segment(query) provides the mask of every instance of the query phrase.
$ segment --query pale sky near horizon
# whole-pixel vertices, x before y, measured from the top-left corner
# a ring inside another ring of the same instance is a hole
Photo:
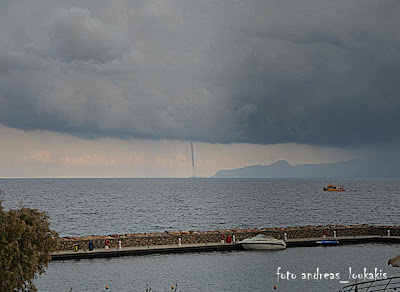
[[[189,177],[193,176],[191,157],[190,142],[175,140],[154,140],[132,139],[126,140],[106,138],[91,140],[83,139],[66,134],[62,134],[45,131],[24,131],[0,126],[0,134],[2,138],[0,154],[0,178],[20,178],[33,177],[37,178],[64,177]],[[239,143],[225,144],[194,142],[195,170],[195,175],[199,177],[209,177],[215,174],[219,169],[232,169],[250,165],[262,164],[267,165],[283,159],[292,164],[335,162],[355,158],[355,152],[342,149],[295,144],[260,145]]]
[[[257,164],[267,165],[282,159],[292,164],[334,162],[357,158],[384,157],[383,161],[400,161],[400,81],[400,2],[396,0],[377,1],[373,0],[357,1],[301,0],[289,2],[278,0],[223,0],[217,1],[163,0],[70,0],[3,0],[0,6],[0,177],[192,177],[190,141],[194,141],[196,175],[208,177],[220,169],[230,169]]]

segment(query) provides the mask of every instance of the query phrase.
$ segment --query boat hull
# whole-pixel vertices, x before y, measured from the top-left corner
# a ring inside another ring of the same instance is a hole
[[[243,243],[241,244],[245,250],[281,250],[286,248],[286,245],[282,244],[266,243]]]
[[[335,240],[323,240],[321,241],[316,241],[316,245],[317,244],[324,246],[334,246],[339,245],[339,241]]]
[[[333,189],[323,188],[324,191],[330,191],[339,192],[343,192],[346,190],[342,189]]]

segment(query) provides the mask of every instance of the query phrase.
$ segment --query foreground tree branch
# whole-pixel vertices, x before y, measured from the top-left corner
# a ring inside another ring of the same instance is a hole
[[[31,209],[24,207],[18,210],[14,210],[4,211],[0,200],[0,291],[21,291],[19,290],[37,291],[32,282],[35,276],[44,273],[46,267],[51,258],[51,252],[56,249],[58,240],[58,234],[54,231],[50,229],[47,213],[35,209]]]

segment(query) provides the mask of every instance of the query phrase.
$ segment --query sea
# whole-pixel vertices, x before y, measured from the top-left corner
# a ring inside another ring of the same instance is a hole
[[[337,180],[315,179],[212,179],[192,178],[188,179],[0,179],[0,189],[5,192],[0,197],[5,210],[25,206],[42,210],[48,213],[52,228],[62,236],[79,236],[193,230],[207,230],[241,228],[256,228],[340,224],[400,225],[400,179],[343,179]],[[384,277],[400,276],[400,270],[387,265],[388,259],[400,253],[400,244],[360,244],[329,247],[300,247],[277,251],[242,251],[177,254],[158,254],[107,259],[95,259],[51,262],[45,274],[38,276],[35,282],[39,291],[337,291],[347,283],[354,283],[355,278],[364,278],[369,275]],[[343,185],[347,192],[325,192],[321,189],[329,183]]]

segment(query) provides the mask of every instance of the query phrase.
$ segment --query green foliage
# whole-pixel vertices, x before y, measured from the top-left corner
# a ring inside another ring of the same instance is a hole
[[[32,282],[35,276],[44,272],[51,258],[51,252],[56,249],[58,240],[58,234],[50,229],[47,213],[37,210],[24,207],[17,210],[4,211],[0,200],[0,291],[37,291]]]

